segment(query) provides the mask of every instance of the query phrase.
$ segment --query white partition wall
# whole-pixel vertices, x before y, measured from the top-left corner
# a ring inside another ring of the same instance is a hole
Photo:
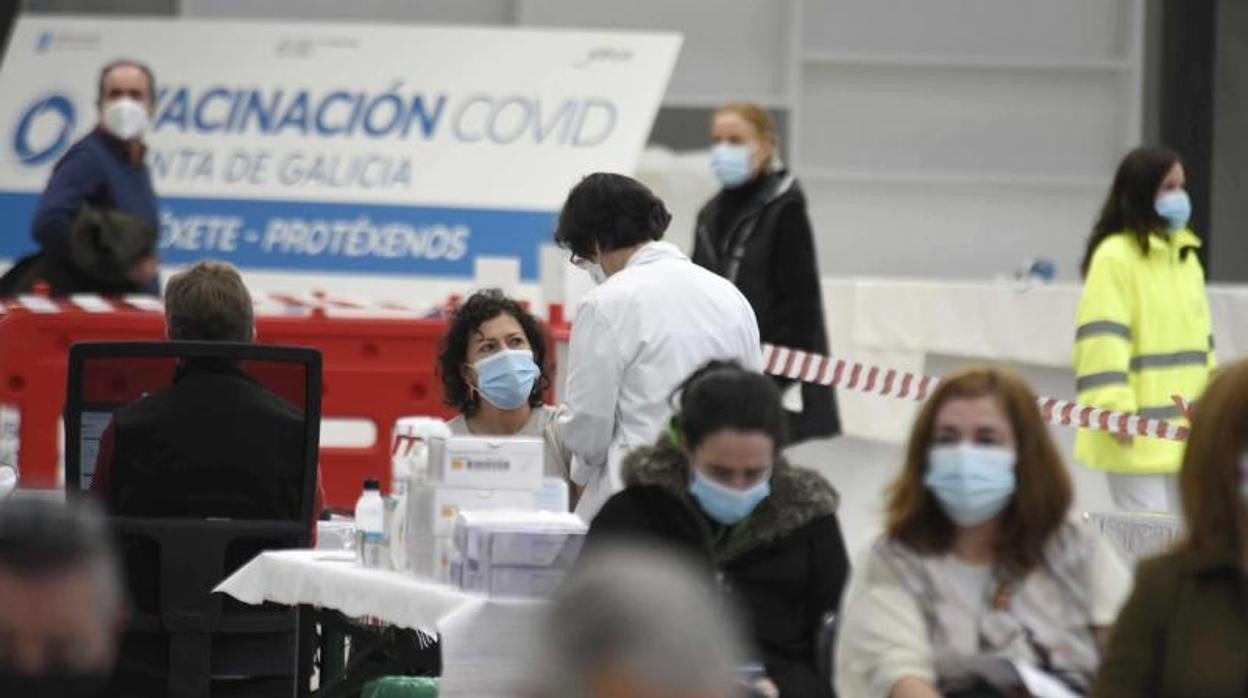
[[[1055,259],[1062,277],[1076,277],[1081,248],[1119,157],[1140,139],[1143,5],[1137,0],[810,0],[802,5],[802,44],[795,162],[810,194],[825,274],[855,274],[983,277],[1010,270],[1028,256]]]
[[[1009,271],[1027,257],[1051,257],[1063,278],[1075,278],[1084,240],[1119,157],[1140,140],[1144,0],[411,0],[364,0],[348,3],[319,0],[184,0],[183,12],[193,16],[379,20],[678,30],[686,35],[684,49],[663,104],[668,108],[708,110],[725,101],[745,99],[762,103],[781,115],[790,160],[806,187],[819,240],[822,273],[829,275],[867,274],[981,278]],[[694,128],[676,147],[697,148],[703,135]],[[676,208],[694,208],[698,202],[678,202]]]

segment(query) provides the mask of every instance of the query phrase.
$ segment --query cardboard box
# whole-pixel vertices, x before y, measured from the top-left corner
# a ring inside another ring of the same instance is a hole
[[[430,534],[437,536],[449,536],[453,534],[456,518],[461,511],[532,510],[535,504],[532,491],[448,488],[439,486],[422,486],[414,488],[407,496],[409,517],[407,533],[408,537]]]
[[[500,511],[466,511],[458,515],[454,532],[454,542],[459,560],[457,570],[462,588],[472,591],[497,596],[549,598],[561,584],[579,555],[587,529],[585,523],[574,514],[542,511],[532,512],[504,510]]]
[[[455,549],[453,536],[456,519],[461,512],[481,510],[530,510],[534,505],[532,493],[512,490],[471,490],[430,486],[417,486],[407,493],[407,520],[405,533],[408,569],[417,574],[437,579],[449,578],[449,563],[443,557],[450,557]]]
[[[446,439],[433,439],[430,443],[429,480],[433,485],[469,489],[517,490],[533,493],[542,487],[544,463],[544,445],[541,439],[516,437],[496,438],[459,436]]]
[[[581,550],[585,533],[526,531],[513,531],[470,529],[466,532],[464,544],[456,546],[467,563],[485,566],[514,566],[568,569],[574,563]]]

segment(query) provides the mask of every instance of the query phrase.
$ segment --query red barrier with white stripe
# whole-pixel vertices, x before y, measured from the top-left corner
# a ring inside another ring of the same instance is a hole
[[[434,305],[414,305],[398,301],[327,295],[321,292],[303,294],[272,292],[252,294],[256,314],[290,316],[318,314],[340,317],[392,317],[420,319],[438,315],[446,307]],[[0,299],[0,316],[17,308],[40,314],[80,311],[97,314],[123,312],[164,312],[161,299],[148,295],[132,295],[109,297],[92,294],[80,294],[62,297],[52,297],[36,294],[27,294],[12,298]]]
[[[885,397],[918,401],[925,400],[938,383],[938,379],[920,374],[858,363],[765,343],[763,347],[764,371],[771,375]],[[1188,428],[1164,420],[1154,419],[1082,405],[1074,402],[1049,398],[1039,398],[1037,402],[1045,421],[1050,424],[1094,430],[1124,436],[1140,436],[1185,441],[1188,436]]]

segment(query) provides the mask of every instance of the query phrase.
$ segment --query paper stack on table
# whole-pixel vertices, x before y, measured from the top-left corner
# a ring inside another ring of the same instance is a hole
[[[549,598],[558,589],[580,552],[588,526],[578,517],[570,513],[503,511],[467,511],[459,513],[454,528],[455,555],[449,580],[464,589],[493,596],[527,598]]]

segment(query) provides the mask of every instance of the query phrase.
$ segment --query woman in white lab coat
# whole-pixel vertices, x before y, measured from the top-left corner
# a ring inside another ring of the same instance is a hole
[[[571,479],[584,490],[575,511],[589,521],[610,496],[621,489],[620,462],[630,449],[651,444],[666,426],[672,411],[667,399],[672,390],[699,367],[713,359],[734,360],[752,370],[761,370],[762,361],[758,327],[752,307],[731,282],[692,263],[677,247],[661,240],[671,219],[662,201],[641,183],[620,174],[598,173],[587,176],[571,191],[560,214],[554,241],[572,253],[572,262],[585,269],[599,285],[585,296],[576,311],[570,340],[567,385],[558,425],[560,440],[574,454]]]

